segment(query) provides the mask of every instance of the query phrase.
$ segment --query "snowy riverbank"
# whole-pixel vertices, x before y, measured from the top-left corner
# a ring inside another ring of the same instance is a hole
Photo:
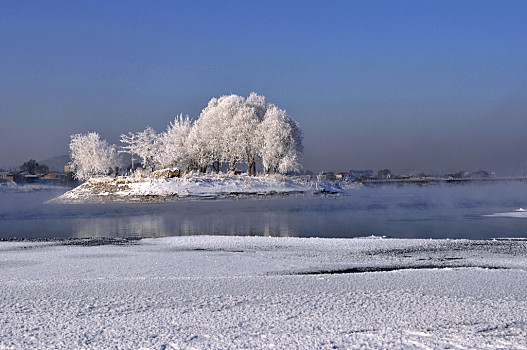
[[[527,341],[527,241],[405,240],[369,238],[361,239],[319,239],[244,237],[189,236],[135,241],[119,240],[82,240],[35,242],[0,242],[0,349],[38,348],[129,349],[251,348],[306,349],[347,348],[482,348],[525,349]]]
[[[261,196],[278,195],[313,192],[313,191],[332,192],[340,190],[331,185],[318,185],[302,179],[283,176],[260,177],[220,175],[216,176],[201,176],[178,178],[142,178],[124,177],[112,178],[108,177],[91,179],[76,188],[69,191],[57,198],[55,202],[111,201],[160,201],[178,198],[217,198],[233,196]]]

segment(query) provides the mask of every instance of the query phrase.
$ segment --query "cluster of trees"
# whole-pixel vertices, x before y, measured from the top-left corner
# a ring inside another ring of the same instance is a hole
[[[198,118],[194,122],[187,116],[178,115],[168,126],[166,131],[158,133],[150,127],[140,132],[120,135],[123,146],[119,149],[100,139],[97,133],[71,135],[70,154],[77,178],[85,179],[97,174],[108,174],[110,169],[120,165],[119,153],[131,154],[133,170],[136,155],[140,160],[141,166],[144,170],[152,171],[159,169],[176,167],[183,171],[199,171],[204,172],[208,170],[219,172],[222,167],[228,167],[229,171],[234,171],[239,164],[246,164],[248,175],[255,175],[258,164],[265,173],[284,173],[299,169],[299,157],[303,150],[301,132],[298,123],[289,117],[285,111],[266,101],[265,97],[252,92],[247,98],[233,94],[211,99]]]
[[[27,173],[35,175],[36,174],[43,174],[48,172],[49,170],[48,166],[43,164],[39,164],[38,162],[33,159],[30,159],[22,164],[20,167],[20,170]]]

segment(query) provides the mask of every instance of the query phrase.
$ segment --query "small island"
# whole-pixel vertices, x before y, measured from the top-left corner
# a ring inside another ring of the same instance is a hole
[[[303,148],[299,124],[287,115],[285,111],[270,103],[263,97],[253,92],[246,98],[233,94],[212,99],[195,120],[179,115],[168,126],[165,132],[158,133],[149,126],[142,132],[121,134],[121,148],[99,139],[99,133],[76,134],[71,136],[70,148],[71,166],[75,178],[85,182],[76,188],[55,199],[54,202],[104,201],[161,201],[183,197],[220,198],[231,196],[250,195],[256,196],[312,192],[313,184],[298,177],[291,177],[286,175],[301,168],[299,161]],[[124,165],[122,154],[128,154],[130,165]]]
[[[91,178],[79,186],[51,201],[55,203],[104,202],[158,202],[174,200],[185,198],[212,199],[234,197],[244,197],[249,196],[254,197],[311,193],[314,189],[311,182],[304,180],[300,177],[276,176],[255,176],[222,174],[212,175],[193,176],[181,178],[164,178],[148,177],[144,178],[124,177],[111,177]],[[319,191],[324,192],[320,186]]]

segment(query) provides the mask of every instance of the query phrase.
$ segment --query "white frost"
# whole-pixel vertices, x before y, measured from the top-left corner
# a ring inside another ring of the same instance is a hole
[[[365,348],[481,348],[524,349],[527,345],[527,241],[402,240],[382,239],[318,239],[243,237],[213,237],[194,236],[141,240],[137,244],[92,246],[64,245],[60,242],[33,243],[23,242],[0,242],[0,349],[40,348],[125,349],[258,348],[296,349]],[[355,269],[395,268],[391,272],[329,273]]]

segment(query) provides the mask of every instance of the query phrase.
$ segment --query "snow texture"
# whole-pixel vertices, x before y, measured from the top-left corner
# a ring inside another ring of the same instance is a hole
[[[60,202],[109,201],[148,201],[165,200],[177,198],[216,198],[245,195],[270,195],[315,192],[329,192],[337,190],[334,185],[317,185],[316,189],[311,187],[315,186],[309,182],[284,176],[255,177],[247,176],[238,176],[218,175],[216,176],[202,176],[179,178],[134,178],[130,177],[108,178],[93,178],[74,189],[67,192],[53,201]]]
[[[464,240],[403,240],[374,238],[345,239],[191,236],[136,240],[77,240],[34,242],[0,242],[0,349],[58,348],[69,349],[228,349],[236,348],[309,349],[399,348],[410,349],[468,348],[473,349],[526,349],[527,342],[527,240],[468,241]]]

